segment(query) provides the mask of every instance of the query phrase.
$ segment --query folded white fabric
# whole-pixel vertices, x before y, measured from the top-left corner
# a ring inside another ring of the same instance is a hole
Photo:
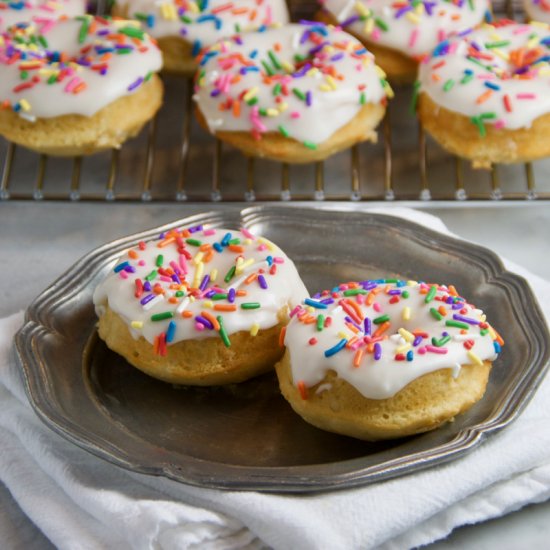
[[[461,459],[414,474],[356,489],[318,495],[296,496],[210,490],[187,486],[170,480],[128,472],[87,453],[45,427],[30,408],[11,349],[13,336],[22,322],[22,312],[0,321],[0,477],[24,512],[58,548],[215,549],[272,547],[276,549],[373,548],[409,548],[442,538],[457,526],[499,516],[528,504],[550,498],[550,379],[546,379],[520,418]],[[506,268],[525,277],[538,295],[546,316],[550,319],[550,283],[505,260]],[[404,217],[443,232],[448,232],[440,220],[428,214],[398,208],[379,212]]]

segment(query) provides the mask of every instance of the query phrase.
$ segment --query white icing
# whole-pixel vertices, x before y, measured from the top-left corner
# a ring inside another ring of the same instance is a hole
[[[197,42],[202,46],[208,46],[213,44],[221,38],[228,37],[240,32],[255,30],[264,25],[284,24],[290,21],[285,0],[241,0],[234,2],[227,0],[208,0],[203,3],[207,6],[201,9],[201,2],[190,1],[184,2],[173,0],[117,0],[116,5],[123,9],[128,9],[129,16],[134,17],[138,16],[142,22],[144,29],[155,38],[178,36],[191,43]],[[179,16],[183,16],[188,22],[183,21]]]
[[[363,19],[354,21],[344,27],[371,42],[400,51],[409,56],[418,56],[428,53],[442,40],[451,34],[480,23],[489,7],[489,0],[472,0],[470,4],[467,0],[455,3],[444,0],[432,0],[428,2],[412,2],[408,0],[397,2],[393,0],[322,0],[321,2],[325,9],[336,17],[339,23],[345,23],[349,18],[359,15]],[[405,7],[409,11],[402,11]]]
[[[340,30],[319,24],[305,25],[291,24],[285,27],[241,35],[236,39],[221,42],[206,53],[199,71],[195,99],[212,132],[225,131],[282,132],[299,141],[319,144],[330,138],[336,130],[350,121],[362,107],[361,96],[368,104],[386,101],[386,93],[392,93],[381,79],[381,72],[375,65],[373,56],[352,36]],[[295,63],[296,55],[309,58],[311,70],[304,69]],[[272,78],[265,80],[266,70],[263,62],[267,63],[276,75]],[[236,116],[231,106],[235,101],[239,102],[240,114]],[[248,94],[258,99],[256,105],[248,105]],[[279,84],[284,90],[277,95],[275,87]],[[317,53],[309,54],[317,45],[321,45]],[[308,107],[306,94],[311,94],[311,103]],[[277,58],[280,68],[273,63],[273,55]],[[219,110],[222,103],[226,106],[224,111]],[[335,78],[328,72],[334,70]]]
[[[85,0],[34,0],[16,1],[9,1],[0,0],[0,32],[17,23],[34,21],[38,24],[44,24],[44,22],[55,20],[62,16],[66,16],[70,17],[84,14],[86,10],[86,4]]]
[[[543,24],[527,24],[517,23],[496,28],[486,24],[462,38],[449,39],[449,53],[435,51],[432,57],[422,64],[419,73],[420,89],[429,95],[433,101],[449,110],[471,117],[478,117],[486,113],[494,113],[494,118],[484,118],[483,123],[511,129],[526,128],[538,117],[550,112],[550,65],[548,61],[524,67],[521,75],[515,74],[518,68],[510,60],[510,53],[521,48],[530,49],[534,60],[550,55],[549,45],[540,44],[543,39],[550,45],[550,26]],[[468,59],[469,47],[473,43],[480,49],[482,66]],[[463,83],[466,72],[470,72],[474,76]],[[486,47],[501,42],[508,44],[497,47]],[[495,86],[500,89],[492,90],[487,86]],[[507,100],[511,110],[506,109]]]
[[[289,353],[294,384],[305,383],[306,387],[311,387],[321,382],[329,370],[333,371],[367,398],[382,399],[391,397],[416,378],[436,370],[450,368],[454,377],[459,375],[461,365],[470,364],[477,359],[493,361],[497,355],[493,341],[494,331],[481,335],[479,325],[468,324],[468,339],[472,345],[471,350],[466,349],[460,327],[446,326],[446,320],[453,320],[453,313],[477,322],[485,320],[483,313],[464,301],[456,301],[460,306],[453,310],[452,305],[438,298],[448,299],[449,294],[445,287],[438,287],[435,297],[426,304],[427,290],[433,285],[422,285],[411,282],[404,286],[379,284],[380,291],[369,306],[368,294],[346,297],[340,291],[334,298],[334,302],[325,309],[312,308],[306,305],[293,316],[286,330],[285,344]],[[339,305],[341,299],[352,300],[360,309],[362,318],[368,317],[371,322],[371,338],[381,323],[372,322],[384,315],[389,315],[390,327],[381,335],[385,338],[379,342],[382,356],[376,361],[374,353],[367,350],[364,321],[357,323],[362,330],[355,332],[346,325],[347,312]],[[316,318],[320,315],[331,318],[331,324],[319,331],[317,321],[309,324],[300,321],[299,317],[303,312]],[[358,341],[351,349],[345,347],[333,355],[326,358],[325,353],[344,339],[349,342],[354,335]],[[386,289],[406,291],[410,294],[406,298],[401,295],[396,303],[391,304],[392,295],[386,293]],[[428,337],[415,345],[412,333],[418,330],[428,333]],[[446,331],[451,340],[438,347],[433,345],[432,338],[441,339]],[[430,310],[445,307],[446,313],[441,320],[436,320]],[[358,349],[364,349],[364,354],[358,367],[354,367],[354,358]],[[396,354],[402,354],[405,360],[396,360]],[[445,354],[436,353],[434,349],[446,350]],[[410,351],[412,356],[410,362],[406,357]],[[316,298],[317,302],[331,295]]]
[[[7,101],[13,108],[22,102],[21,116],[47,118],[70,114],[90,116],[117,99],[134,92],[128,89],[136,82],[162,67],[162,57],[156,45],[145,35],[136,45],[131,38],[123,37],[126,45],[132,45],[131,53],[115,54],[107,61],[103,60],[104,50],[116,48],[116,42],[110,35],[121,36],[119,30],[129,27],[136,28],[136,23],[121,20],[108,23],[94,22],[95,31],[87,34],[81,44],[78,39],[83,22],[76,19],[69,19],[49,24],[41,35],[32,24],[25,30],[11,30],[0,37],[0,103]],[[71,58],[68,68],[68,74],[60,81],[48,85],[48,79],[64,69],[49,56],[47,52],[62,52]],[[17,44],[12,38],[19,33],[31,37],[43,36],[48,45],[47,51],[36,47]],[[107,72],[103,75],[98,71],[78,63],[83,48],[89,48],[86,54],[92,66],[106,64]],[[40,60],[45,64],[39,69],[28,70],[30,77],[22,81],[21,74],[22,63]],[[27,58],[11,64],[7,55],[12,45]],[[18,86],[34,77],[41,79],[33,88],[16,91]],[[72,93],[71,82],[84,82],[85,89],[77,93]],[[83,16],[90,22],[95,20],[89,16]]]
[[[550,4],[549,0],[523,0],[523,4],[525,11],[527,15],[530,20],[539,21],[547,23],[550,23]]]
[[[166,332],[172,320],[176,326],[173,342],[189,339],[199,339],[218,336],[217,331],[207,328],[198,331],[195,318],[205,310],[215,317],[221,316],[228,335],[240,331],[249,331],[255,327],[265,329],[275,326],[279,321],[277,314],[285,307],[293,308],[309,295],[292,261],[274,244],[260,237],[251,238],[239,231],[220,229],[210,230],[206,234],[201,230],[183,239],[191,238],[199,240],[204,245],[221,243],[228,232],[232,239],[238,239],[243,251],[232,251],[225,245],[222,252],[213,251],[212,259],[205,263],[197,246],[186,244],[185,248],[194,259],[181,260],[177,242],[161,248],[157,246],[161,240],[148,242],[144,250],[132,249],[139,257],[132,259],[127,252],[117,262],[114,269],[125,262],[129,262],[136,272],[111,272],[95,290],[93,298],[98,316],[102,315],[106,304],[126,322],[134,338],[143,337],[152,344],[159,334]],[[163,268],[176,266],[183,272],[178,276],[183,284],[174,286],[174,281],[163,281],[158,274],[151,284],[159,283],[165,294],[158,294],[153,306],[141,304],[141,300],[153,293],[145,291],[139,298],[135,298],[136,278],[144,282],[147,275],[158,269],[156,262],[159,255],[163,256]],[[226,306],[231,304],[228,298],[217,300],[204,295],[214,288],[222,289],[220,293],[227,293],[232,288],[236,291],[247,291],[245,296],[236,296],[233,303],[237,311],[216,311],[216,305]],[[240,255],[243,259],[244,271],[248,269],[248,276],[264,275],[268,289],[262,288],[258,278],[248,282],[241,275],[240,271],[228,282],[223,281],[232,266],[236,266]],[[196,288],[200,286],[205,275],[212,276],[217,272],[215,280],[208,283],[204,290],[195,297],[188,290],[187,286]],[[160,321],[151,321],[152,315],[169,311],[174,317]],[[256,302],[262,305],[256,309],[242,309],[241,304]],[[270,266],[265,261],[270,256],[269,264],[276,266],[275,272],[270,274]],[[183,297],[174,295],[179,290],[183,291]],[[190,317],[183,317],[185,311],[192,313]],[[173,303],[169,302],[170,297],[175,298]]]

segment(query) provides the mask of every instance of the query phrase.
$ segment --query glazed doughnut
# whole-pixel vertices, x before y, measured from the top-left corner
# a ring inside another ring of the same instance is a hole
[[[373,57],[356,39],[341,30],[318,23],[303,23],[234,37],[206,50],[202,54],[196,85],[195,97],[199,122],[220,139],[234,145],[248,155],[264,157],[291,163],[302,163],[321,160],[358,142],[376,139],[375,128],[383,116],[387,99],[392,93]]]
[[[0,0],[0,33],[16,23],[33,22],[43,25],[53,20],[59,19],[61,17],[70,17],[82,15],[86,12],[86,4],[85,0],[28,0],[10,1]]]
[[[376,61],[386,73],[391,83],[411,83],[415,81],[418,69],[418,60],[433,50],[436,45],[451,34],[476,25],[482,22],[490,5],[488,0],[479,0],[451,2],[447,0],[432,0],[428,2],[421,2],[409,0],[398,2],[394,0],[320,0],[322,10],[319,17],[323,20],[340,26],[360,39],[375,56]]]
[[[344,284],[314,296],[293,311],[284,338],[286,353],[276,367],[282,393],[297,413],[312,424],[326,430],[367,440],[395,438],[432,430],[470,407],[483,396],[491,367],[503,343],[500,337],[486,321],[484,313],[458,295],[454,287],[398,280],[376,280]]]
[[[275,244],[244,229],[237,231],[196,226],[165,232],[149,243],[141,242],[123,255],[106,278],[95,290],[93,299],[99,319],[98,332],[108,347],[126,358],[129,363],[153,377],[176,384],[203,385],[218,385],[239,382],[272,369],[274,364],[282,355],[279,338],[281,328],[288,320],[288,312],[308,295],[293,263]]]
[[[523,6],[528,20],[542,22],[550,24],[550,0],[523,0]]]
[[[82,155],[121,145],[125,140],[137,134],[145,122],[151,118],[160,107],[163,89],[161,81],[154,73],[160,69],[162,61],[160,52],[154,43],[135,23],[121,20],[112,21],[85,15],[74,18],[40,23],[22,23],[15,25],[0,35],[0,134],[16,143],[42,153],[54,155]]]
[[[550,155],[550,66],[548,54],[550,45],[550,26],[542,23],[523,24],[510,21],[486,25],[461,37],[455,37],[440,44],[421,67],[419,73],[418,115],[425,128],[444,148],[457,155],[472,160],[474,167],[487,167],[494,163],[526,162]]]
[[[203,47],[209,46],[221,39],[239,33],[271,26],[285,24],[290,20],[285,0],[240,0],[236,2],[224,0],[208,0],[204,1],[186,0],[168,0],[161,2],[154,0],[116,0],[113,10],[113,14],[137,19],[141,21],[144,29],[157,40],[164,57],[164,70],[177,73],[192,74],[197,68],[195,58]]]

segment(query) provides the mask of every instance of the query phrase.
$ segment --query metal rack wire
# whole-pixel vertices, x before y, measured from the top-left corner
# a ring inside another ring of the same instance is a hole
[[[62,159],[35,154],[11,143],[0,142],[0,200],[139,201],[199,201],[384,200],[445,200],[459,202],[470,200],[550,200],[550,159],[523,165],[499,165],[487,171],[471,169],[468,163],[444,152],[429,138],[408,109],[411,90],[406,87],[398,89],[379,131],[379,143],[356,145],[349,150],[323,162],[297,166],[246,157],[203,132],[193,118],[192,81],[165,75],[166,95],[164,106],[139,137],[125,144],[121,149],[88,157]],[[299,18],[311,11],[311,2],[302,0],[294,5],[294,15]],[[509,0],[502,8],[509,17],[518,8]]]

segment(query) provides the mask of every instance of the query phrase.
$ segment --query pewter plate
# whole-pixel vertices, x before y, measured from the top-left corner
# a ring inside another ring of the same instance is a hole
[[[197,486],[236,490],[254,490],[274,492],[316,492],[358,486],[431,467],[461,456],[515,419],[532,396],[549,365],[549,332],[527,281],[505,270],[498,258],[487,249],[451,238],[395,217],[360,212],[286,206],[270,206],[206,213],[114,241],[86,255],[45,291],[28,308],[25,324],[16,337],[16,348],[31,405],[48,426],[91,453],[133,471],[163,476]],[[328,288],[341,281],[386,277],[435,281],[455,285],[463,295],[484,309],[507,343],[495,364],[485,398],[453,423],[427,434],[389,442],[369,443],[320,431],[301,420],[280,395],[275,375],[268,375],[237,385],[215,388],[177,388],[145,376],[105,347],[96,335],[92,291],[107,273],[123,250],[168,228],[199,223],[232,228],[243,226],[278,243],[294,259],[310,291]]]

